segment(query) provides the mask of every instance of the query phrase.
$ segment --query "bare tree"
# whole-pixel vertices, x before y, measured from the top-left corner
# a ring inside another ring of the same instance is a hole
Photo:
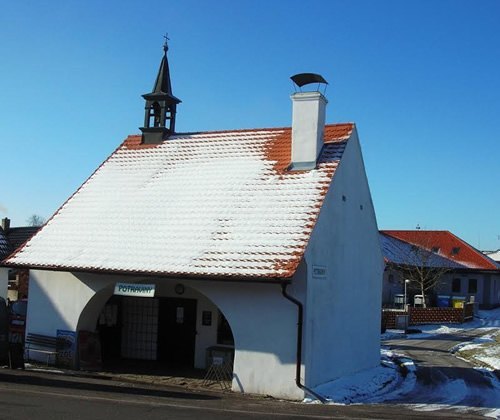
[[[425,231],[416,231],[404,239],[398,238],[402,242],[399,251],[399,257],[398,261],[392,263],[393,269],[399,272],[401,282],[408,280],[408,285],[410,289],[417,290],[423,299],[423,306],[426,307],[426,296],[436,288],[442,281],[443,276],[453,268],[453,262],[444,256],[439,254],[439,248],[435,245],[438,241],[433,236],[433,232]]]
[[[30,226],[34,227],[41,226],[45,223],[45,218],[36,214],[32,214],[26,221],[29,227]]]
[[[396,268],[401,273],[403,282],[404,281],[408,280],[408,284],[410,288],[418,289],[423,300],[423,306],[426,307],[426,297],[435,287],[439,285],[444,274],[450,270],[444,267],[429,267],[423,263],[419,265],[405,266],[401,265]]]

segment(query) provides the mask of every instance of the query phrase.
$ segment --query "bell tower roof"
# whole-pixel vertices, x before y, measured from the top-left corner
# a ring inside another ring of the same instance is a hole
[[[182,102],[172,94],[172,87],[171,83],[169,67],[167,55],[168,47],[168,39],[165,35],[165,42],[163,47],[164,53],[153,88],[152,92],[142,95],[146,99],[160,96],[169,97],[171,101],[177,103]]]
[[[167,54],[168,48],[168,37],[165,35],[165,42],[163,48],[164,52],[153,88],[152,92],[142,95],[146,102],[145,107],[145,116],[144,127],[141,127],[143,143],[159,143],[175,132],[175,127],[176,105],[182,101],[173,95]]]

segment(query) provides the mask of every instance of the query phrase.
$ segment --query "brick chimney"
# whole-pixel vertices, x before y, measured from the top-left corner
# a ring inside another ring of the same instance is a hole
[[[292,114],[292,149],[290,170],[308,170],[316,167],[316,162],[324,143],[323,137],[324,133],[325,118],[326,106],[328,102],[324,95],[318,91],[312,91],[304,92],[300,91],[291,95],[292,105],[293,109]],[[303,73],[291,77],[292,81],[300,88],[305,85],[313,83],[321,83],[328,84],[320,75],[309,73]]]

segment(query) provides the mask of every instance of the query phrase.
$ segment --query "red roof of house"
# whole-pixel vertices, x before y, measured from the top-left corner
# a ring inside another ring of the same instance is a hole
[[[382,233],[403,241],[436,253],[439,255],[461,264],[469,268],[488,270],[498,270],[498,268],[492,260],[458,237],[448,231],[428,230],[381,230]]]

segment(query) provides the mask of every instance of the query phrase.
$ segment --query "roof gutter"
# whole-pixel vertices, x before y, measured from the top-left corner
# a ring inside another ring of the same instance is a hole
[[[326,399],[301,383],[302,348],[303,324],[303,304],[298,300],[292,296],[288,294],[286,290],[289,283],[281,283],[282,290],[282,294],[286,299],[290,301],[297,306],[298,310],[297,333],[296,365],[296,378],[295,380],[297,387],[310,394],[317,398],[321,403],[327,403]]]

